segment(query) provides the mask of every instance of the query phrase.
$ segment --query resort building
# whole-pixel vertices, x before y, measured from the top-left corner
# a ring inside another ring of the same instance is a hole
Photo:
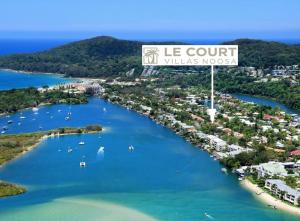
[[[283,177],[287,176],[287,172],[283,164],[279,162],[272,162],[271,160],[271,162],[260,164],[256,167],[257,172],[259,177],[271,177],[276,176]]]
[[[273,194],[282,199],[291,203],[295,205],[299,205],[300,197],[300,191],[298,191],[288,186],[284,181],[277,179],[267,179],[265,182],[265,188],[271,191],[272,193]]]
[[[219,138],[216,136],[212,135],[208,135],[208,139],[209,138],[211,143],[213,147],[216,151],[225,151],[227,148],[227,143],[223,140]]]

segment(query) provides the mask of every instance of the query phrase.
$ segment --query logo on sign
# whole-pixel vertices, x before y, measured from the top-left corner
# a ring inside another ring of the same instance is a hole
[[[159,51],[157,47],[143,47],[143,64],[148,65],[153,65],[158,64]]]

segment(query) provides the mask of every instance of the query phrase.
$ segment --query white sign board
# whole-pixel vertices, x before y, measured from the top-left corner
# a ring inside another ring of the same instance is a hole
[[[227,65],[232,66],[238,65],[238,45],[142,45],[142,65],[161,66],[205,66],[218,65],[223,66]]]

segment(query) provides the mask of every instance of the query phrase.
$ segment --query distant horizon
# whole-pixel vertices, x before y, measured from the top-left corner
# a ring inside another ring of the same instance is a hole
[[[275,37],[265,36],[267,37],[259,36],[247,36],[243,35],[239,36],[222,36],[216,37],[202,36],[182,37],[182,34],[178,36],[172,36],[174,37],[162,35],[155,36],[146,36],[142,34],[131,35],[110,33],[88,34],[84,33],[80,35],[70,37],[72,36],[70,34],[66,35],[58,35],[48,36],[35,34],[31,35],[25,34],[24,36],[18,35],[10,36],[12,35],[4,35],[0,30],[0,41],[10,40],[13,41],[30,41],[34,40],[41,41],[63,40],[70,41],[77,41],[99,37],[104,36],[112,37],[118,39],[122,40],[141,41],[180,41],[189,43],[205,41],[204,42],[212,41],[211,42],[221,43],[225,41],[231,41],[239,39],[248,39],[268,41],[274,41],[291,44],[296,43],[300,43],[300,37]],[[188,34],[185,36],[189,36]]]
[[[0,35],[0,41],[64,41],[68,42],[84,40],[104,36],[112,37],[118,39],[122,40],[141,41],[149,42],[150,41],[176,41],[188,43],[201,43],[202,40],[204,44],[208,42],[215,43],[222,43],[228,41],[233,41],[239,39],[248,39],[268,41],[272,41],[284,43],[289,44],[296,44],[300,43],[300,37],[294,38],[280,37],[282,38],[274,37],[268,37],[256,36],[258,37],[252,36],[241,36],[225,37],[227,36],[221,37],[195,37],[197,36],[192,37],[188,37],[184,38],[175,36],[173,38],[169,37],[149,37],[137,35],[135,36],[124,36],[116,34],[94,34],[96,35],[78,36],[71,37],[69,36],[60,36],[60,35],[48,37],[46,36],[40,36],[36,35],[32,36],[25,35],[24,37],[20,36],[16,36],[12,37]]]
[[[100,36],[91,36],[84,38],[72,38],[74,39],[66,38],[0,38],[0,56],[15,54],[26,53],[32,53],[47,50],[64,45],[69,43],[92,38]],[[121,38],[118,36],[110,36],[118,39],[127,40],[146,41],[144,42],[155,41],[159,42],[164,41],[174,41],[193,44],[220,44],[224,42],[231,41],[235,40],[240,38],[230,39],[224,39],[226,38],[220,39],[180,39],[152,39],[130,38]],[[268,41],[273,41],[291,45],[296,44],[300,44],[300,39],[267,39],[251,38],[247,39],[252,39]]]

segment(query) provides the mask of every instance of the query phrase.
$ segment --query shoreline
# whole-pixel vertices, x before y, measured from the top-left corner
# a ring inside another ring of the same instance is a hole
[[[298,209],[296,206],[290,205],[281,200],[278,199],[274,197],[261,188],[247,180],[248,179],[244,179],[244,180],[240,182],[241,186],[248,191],[254,195],[258,200],[262,202],[266,205],[270,205],[272,207],[276,207],[276,209],[298,216],[300,216],[300,206]],[[159,120],[156,119],[145,114],[130,108],[129,110],[133,111],[138,114],[139,114],[148,118],[157,124],[169,129],[177,135],[181,137],[187,142],[188,142],[197,148],[199,148],[204,151],[208,153],[209,155],[214,156],[214,153],[209,151],[208,149],[204,148],[204,143],[200,144],[196,144],[188,137],[177,132],[172,128],[162,124]],[[119,105],[125,109],[129,108],[117,102],[115,103],[101,97],[101,99],[103,99],[110,103]],[[221,163],[219,159],[218,161],[220,163]]]
[[[244,180],[240,182],[241,186],[245,189],[249,191],[253,196],[264,204],[279,210],[282,211],[295,215],[300,216],[300,207],[298,208],[294,206],[288,204],[274,197],[268,193],[263,189],[259,187],[255,184],[251,183],[249,180],[245,179]]]

